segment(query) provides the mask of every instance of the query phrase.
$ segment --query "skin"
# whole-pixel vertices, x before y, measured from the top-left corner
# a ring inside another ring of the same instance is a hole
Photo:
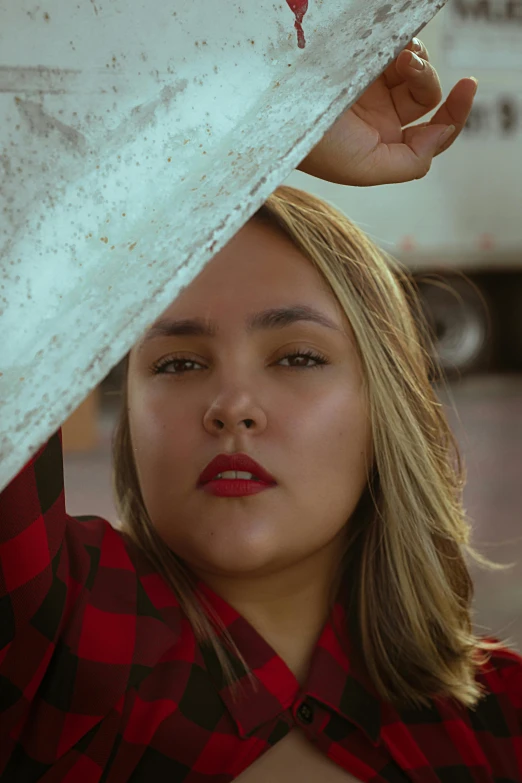
[[[429,61],[429,54],[423,42],[414,38],[375,82],[368,87],[356,103],[342,114],[297,168],[303,172],[330,182],[345,185],[365,186],[405,182],[424,177],[430,169],[434,158],[452,146],[462,131],[471,111],[478,82],[472,77],[466,77],[456,83],[443,103],[439,106],[443,93],[437,72]],[[434,109],[438,109],[430,120],[412,125]],[[449,134],[446,139],[442,135],[447,129]],[[412,60],[412,53],[419,59]]]
[[[131,435],[141,489],[153,525],[167,545],[259,631],[301,680],[305,677],[310,655],[328,615],[328,592],[337,569],[346,525],[366,485],[366,472],[373,459],[371,435],[359,361],[350,324],[318,272],[287,237],[272,227],[251,220],[210,262],[160,318],[209,318],[219,329],[217,337],[161,336],[135,345],[130,354],[128,385]],[[247,452],[276,478],[277,486],[255,495],[237,498],[218,498],[196,487],[200,473],[218,453]],[[337,330],[305,321],[247,334],[244,323],[247,315],[269,308],[297,305],[310,304],[334,321]],[[319,366],[310,358],[284,359],[286,354],[309,348],[325,357],[329,363]],[[152,375],[151,364],[174,355],[197,364],[170,363],[163,374]],[[253,420],[249,429],[244,419]]]

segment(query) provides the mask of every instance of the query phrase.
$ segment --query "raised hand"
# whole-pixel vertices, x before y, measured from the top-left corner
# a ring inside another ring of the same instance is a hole
[[[429,122],[411,125],[437,107],[443,96],[438,74],[430,63],[426,47],[415,38],[377,80],[368,88],[357,102],[340,117],[297,168],[303,172],[336,184],[364,186],[404,182],[424,177],[429,171],[434,157],[449,148],[460,134],[470,114],[478,83],[472,78],[461,79],[453,88],[445,101]]]

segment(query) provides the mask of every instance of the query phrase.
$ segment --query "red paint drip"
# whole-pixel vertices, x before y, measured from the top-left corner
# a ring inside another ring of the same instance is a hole
[[[303,19],[308,9],[308,0],[286,0],[287,4],[295,15],[296,19],[295,23],[295,27],[297,31],[298,41],[298,48],[304,49],[306,43],[302,26]]]

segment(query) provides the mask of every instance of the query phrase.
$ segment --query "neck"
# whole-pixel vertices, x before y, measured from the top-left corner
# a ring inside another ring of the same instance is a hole
[[[307,559],[278,571],[254,575],[224,576],[198,570],[197,575],[248,621],[284,661],[303,686],[313,651],[331,610],[331,595],[339,569],[339,542],[335,539],[325,548]]]

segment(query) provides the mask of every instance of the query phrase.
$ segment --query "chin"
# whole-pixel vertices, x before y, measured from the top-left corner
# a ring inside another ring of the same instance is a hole
[[[227,537],[220,542],[213,539],[211,547],[205,546],[191,547],[185,556],[181,555],[185,561],[195,568],[223,576],[249,576],[261,575],[276,570],[284,565],[280,560],[280,548],[255,545],[251,542],[241,541],[236,538],[232,541]]]

